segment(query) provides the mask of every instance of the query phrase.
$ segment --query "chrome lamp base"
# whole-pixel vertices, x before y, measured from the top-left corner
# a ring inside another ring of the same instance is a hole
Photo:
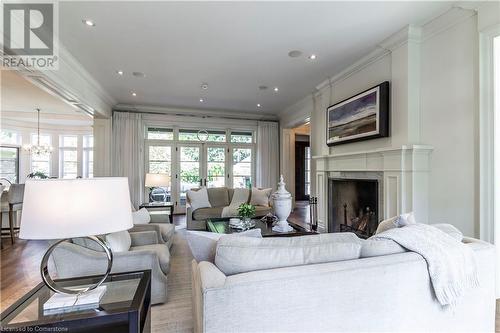
[[[49,247],[42,259],[40,267],[40,271],[42,279],[46,286],[53,291],[60,294],[73,295],[80,295],[95,289],[99,287],[106,279],[111,271],[113,260],[113,255],[111,250],[106,242],[95,236],[87,236],[87,238],[95,242],[101,246],[104,250],[106,254],[108,260],[108,264],[106,272],[102,278],[95,284],[85,288],[75,289],[71,289],[62,287],[57,285],[50,275],[48,271],[48,261],[50,256],[55,248],[60,244],[66,241],[68,241],[71,239],[63,239],[58,241]]]

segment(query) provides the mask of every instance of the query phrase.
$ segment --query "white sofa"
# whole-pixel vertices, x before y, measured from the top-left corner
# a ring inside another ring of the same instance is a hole
[[[494,247],[488,243],[465,237],[463,242],[472,248],[477,259],[480,287],[468,292],[453,309],[443,309],[434,297],[425,260],[418,254],[410,252],[368,258],[254,271],[227,276],[211,262],[192,262],[193,302],[195,321],[195,332],[281,332],[285,331],[306,332],[415,331],[439,331],[456,332],[460,331],[493,332],[495,328]]]

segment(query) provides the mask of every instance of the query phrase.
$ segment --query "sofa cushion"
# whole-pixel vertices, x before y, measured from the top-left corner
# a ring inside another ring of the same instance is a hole
[[[220,218],[222,213],[223,207],[213,207],[211,208],[200,208],[194,211],[193,214],[193,219],[198,220],[205,220],[211,218]]]
[[[211,207],[211,205],[209,201],[208,196],[207,188],[205,187],[195,190],[188,190],[186,193],[188,199],[193,210],[193,211],[200,208],[204,208]]]
[[[217,188],[209,188],[207,189],[208,193],[208,197],[212,207],[224,207],[229,205],[230,201],[227,187],[221,187]]]
[[[406,252],[407,250],[397,243],[392,240],[386,239],[370,238],[366,240],[360,240],[362,245],[361,250],[360,257],[363,258],[379,256],[394,254]]]
[[[260,217],[264,216],[272,211],[272,208],[268,206],[255,206],[255,217]]]
[[[457,240],[461,242],[463,238],[463,236],[462,232],[455,227],[453,225],[444,223],[439,223],[441,224],[432,224],[430,225],[439,229],[452,237]]]
[[[269,198],[271,194],[272,189],[270,188],[261,189],[253,187],[251,191],[251,195],[250,204],[255,205],[265,206],[269,206]]]
[[[197,262],[206,261],[214,263],[216,250],[217,241],[223,236],[242,237],[251,237],[262,238],[261,231],[260,229],[253,229],[242,232],[226,235],[218,233],[197,231],[187,231],[186,236],[187,241],[193,255],[193,256]]]
[[[106,240],[110,247],[113,252],[124,252],[129,250],[131,246],[131,238],[129,233],[127,230],[123,230],[125,231],[121,231],[112,233],[106,235]]]
[[[153,244],[149,245],[146,245],[134,247],[130,247],[130,251],[143,251],[143,250],[155,252],[159,260],[159,264],[161,269],[164,274],[168,274],[169,272],[170,260],[170,253],[168,247],[163,244]]]
[[[352,233],[332,233],[327,234],[293,237],[258,238],[242,237],[221,237],[217,243],[215,263],[218,268],[227,275],[237,274],[251,271],[319,263],[356,259],[360,256],[361,245],[357,236]]]

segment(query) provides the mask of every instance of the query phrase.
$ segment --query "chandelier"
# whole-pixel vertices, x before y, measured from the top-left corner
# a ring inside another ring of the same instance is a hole
[[[44,145],[40,144],[40,108],[36,108],[37,114],[37,143],[36,145],[32,144],[23,145],[23,148],[31,153],[31,154],[40,155],[50,154],[52,152],[53,148],[52,146],[48,145]]]

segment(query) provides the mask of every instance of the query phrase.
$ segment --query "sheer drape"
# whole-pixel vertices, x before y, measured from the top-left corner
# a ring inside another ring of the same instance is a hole
[[[256,177],[256,183],[258,187],[269,188],[269,187],[275,189],[278,181],[279,165],[279,132],[278,123],[274,122],[259,122],[257,132]]]
[[[112,131],[113,135],[112,160],[112,172],[113,176],[124,176],[129,178],[129,184],[131,201],[136,208],[143,202],[144,188],[144,133],[142,118],[142,114],[122,112],[114,112],[113,117]]]

